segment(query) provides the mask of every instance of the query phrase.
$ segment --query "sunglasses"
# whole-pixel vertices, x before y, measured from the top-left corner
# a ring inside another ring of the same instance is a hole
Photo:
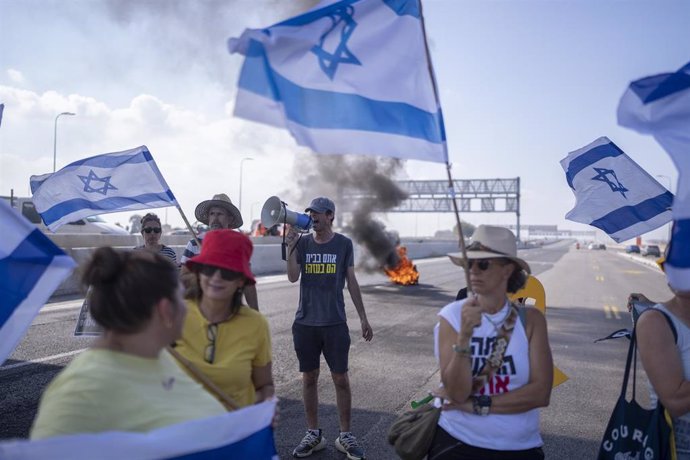
[[[487,271],[492,264],[492,262],[498,262],[494,259],[468,259],[467,262],[468,270],[471,269],[476,264],[478,268],[481,271]]]
[[[198,269],[199,273],[209,277],[211,277],[217,272],[215,271],[220,271],[220,275],[223,280],[229,281],[233,281],[241,278],[244,276],[242,273],[213,266],[209,265],[200,265]]]
[[[215,347],[218,330],[218,324],[214,323],[208,325],[207,332],[207,337],[210,343],[206,346],[204,354],[204,358],[207,363],[212,364],[215,358]]]
[[[161,233],[161,228],[157,227],[146,227],[141,230],[149,235],[152,231],[153,232],[157,234]]]

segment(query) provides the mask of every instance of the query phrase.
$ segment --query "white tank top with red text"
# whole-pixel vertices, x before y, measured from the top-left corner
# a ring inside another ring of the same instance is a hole
[[[438,424],[456,439],[473,446],[496,450],[522,450],[538,447],[544,445],[539,430],[539,412],[536,408],[523,413],[511,414],[492,414],[481,416],[456,410],[443,411]],[[502,367],[495,373],[490,381],[477,394],[495,395],[516,390],[528,383],[530,367],[528,340],[522,320],[518,319],[505,354]],[[511,304],[507,301],[504,307],[494,315],[482,315],[482,324],[474,329],[471,342],[473,375],[477,374],[482,367],[485,358],[489,355],[497,333],[495,325],[500,327],[502,320],[506,318]],[[448,304],[438,313],[459,333],[462,307],[466,299]]]

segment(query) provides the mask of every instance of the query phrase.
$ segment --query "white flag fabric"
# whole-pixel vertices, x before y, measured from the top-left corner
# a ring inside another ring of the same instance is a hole
[[[432,66],[426,50],[422,20],[418,0],[348,0],[336,2],[325,1],[303,14],[264,29],[247,29],[238,39],[232,38],[228,41],[229,51],[246,56],[241,72],[234,114],[239,117],[288,129],[298,143],[322,154],[352,154],[375,155],[446,163],[448,159],[442,113],[436,96]]]
[[[0,200],[0,280],[0,363],[4,362],[14,349],[23,336],[38,312],[62,281],[68,277],[77,264],[59,248],[44,234],[4,201]]]
[[[137,460],[178,459],[183,460],[232,459],[278,460],[278,456],[273,438],[272,419],[275,412],[276,399],[218,416],[185,422],[144,433],[126,432],[111,432],[62,436],[31,441],[23,440],[0,442],[0,458],[18,460],[68,459],[75,460]]]
[[[131,150],[99,155],[74,162],[56,172],[39,176],[31,176],[30,184],[36,209],[49,229],[54,231],[62,225],[87,217],[100,214],[153,208],[177,205],[177,201],[159,170],[151,154],[145,145]]]
[[[632,82],[622,97],[618,109],[618,123],[641,133],[653,135],[659,144],[667,151],[678,171],[678,180],[672,212],[674,222],[672,236],[665,263],[665,270],[669,284],[677,290],[690,291],[690,62],[676,72],[647,77]]]
[[[674,196],[606,137],[602,137],[582,148],[571,152],[560,162],[565,172],[567,181],[576,197],[575,207],[564,216],[570,220],[591,225],[601,229],[617,242],[625,241],[655,229],[670,221],[671,217],[670,207]]]

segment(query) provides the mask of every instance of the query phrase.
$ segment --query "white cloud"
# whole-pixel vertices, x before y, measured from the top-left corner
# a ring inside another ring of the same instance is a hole
[[[245,163],[243,174],[243,211],[249,224],[252,203],[262,202],[271,195],[282,194],[292,186],[290,174],[295,153],[302,151],[285,132],[225,115],[216,119],[210,119],[202,113],[181,108],[150,95],[142,94],[132,99],[127,106],[111,108],[97,99],[75,94],[65,95],[51,90],[42,94],[9,86],[0,86],[0,99],[5,101],[6,106],[0,140],[0,195],[8,195],[13,188],[16,195],[26,196],[30,176],[52,171],[55,115],[64,111],[76,112],[77,116],[59,118],[56,152],[58,169],[69,163],[85,157],[147,145],[176,197],[191,220],[197,203],[217,193],[226,193],[236,202],[239,198],[239,168],[242,157],[252,157],[255,161]],[[182,220],[173,212],[169,212],[169,222],[174,225],[182,225]],[[117,216],[118,221],[127,221],[123,216]],[[255,205],[253,211],[258,214],[259,206]]]
[[[10,68],[6,71],[8,78],[9,76],[10,81],[16,84],[24,84],[26,80],[25,79],[24,75],[18,70]]]

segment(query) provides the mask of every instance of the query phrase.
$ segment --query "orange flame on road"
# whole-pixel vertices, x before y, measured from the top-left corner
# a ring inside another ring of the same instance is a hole
[[[415,265],[407,258],[407,249],[403,246],[398,246],[397,250],[399,258],[399,264],[393,269],[384,268],[385,273],[387,274],[391,281],[397,284],[404,285],[413,285],[418,283],[419,275]]]

